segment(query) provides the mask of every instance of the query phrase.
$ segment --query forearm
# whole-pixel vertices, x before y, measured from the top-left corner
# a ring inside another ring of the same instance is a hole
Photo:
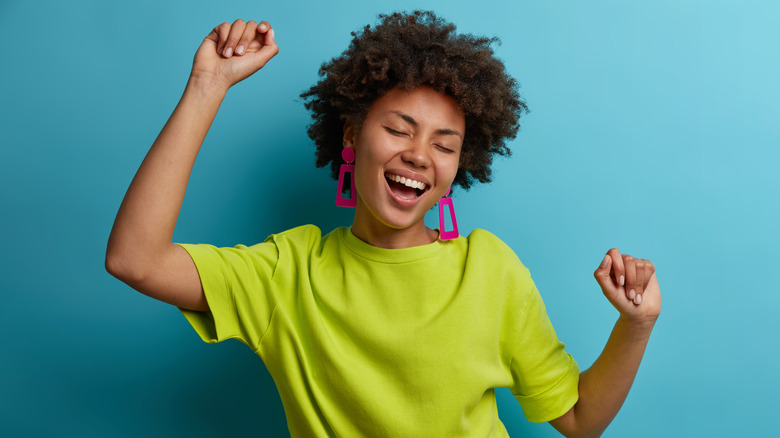
[[[573,417],[576,428],[576,436],[600,436],[619,411],[627,396],[636,375],[655,322],[632,322],[622,317],[617,321],[602,353],[589,369],[581,373],[579,385],[579,399],[573,409]]]
[[[159,254],[172,244],[172,237],[193,165],[203,141],[225,95],[226,89],[209,85],[206,81],[191,78],[180,101],[170,118],[153,144],[130,185],[118,212],[108,243],[106,263],[115,269],[129,269],[136,275],[154,261],[150,255]]]

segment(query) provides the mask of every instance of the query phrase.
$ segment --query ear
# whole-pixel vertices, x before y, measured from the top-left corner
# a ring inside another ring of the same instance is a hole
[[[351,120],[347,119],[344,124],[343,131],[343,147],[349,147],[355,149],[355,144],[356,132],[354,123]]]

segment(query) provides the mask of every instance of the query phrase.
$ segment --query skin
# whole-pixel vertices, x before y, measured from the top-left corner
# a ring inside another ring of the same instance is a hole
[[[173,231],[180,211],[190,174],[200,147],[226,93],[231,86],[262,68],[279,51],[274,39],[274,32],[269,23],[238,20],[232,24],[224,23],[214,28],[204,40],[196,53],[188,82],[181,100],[149,151],[132,182],[119,209],[109,238],[105,262],[107,271],[135,289],[156,299],[184,308],[201,311],[209,311],[195,265],[184,249],[172,243]]]
[[[206,37],[196,53],[191,73],[182,98],[145,158],[131,184],[117,214],[107,246],[106,270],[137,290],[159,300],[184,308],[199,311],[209,311],[196,267],[185,250],[172,243],[173,231],[180,211],[190,174],[201,145],[229,88],[261,69],[279,51],[270,23],[239,20],[217,26]],[[452,98],[427,87],[419,87],[411,91],[394,89],[375,101],[359,128],[351,122],[345,122],[343,143],[356,151],[355,176],[358,199],[352,231],[356,236],[373,245],[386,248],[402,248],[431,243],[438,238],[438,232],[424,226],[424,215],[449,188],[456,175],[465,131],[465,120],[459,106]],[[593,275],[606,298],[619,311],[619,317],[603,351],[591,367],[580,374],[579,401],[565,414],[549,423],[567,437],[599,437],[620,409],[634,380],[652,330],[660,312],[661,297],[653,263],[627,255],[614,248],[608,251]],[[426,190],[419,198],[403,199],[394,194],[385,177],[390,172],[426,183]]]
[[[654,266],[651,262],[620,253],[618,249],[612,248],[607,253],[599,266],[593,273],[605,296],[620,314],[604,349],[592,366],[581,374],[578,388],[579,400],[567,413],[549,423],[567,437],[597,437],[601,435],[622,406],[636,375],[654,325],[660,313],[661,297]]]
[[[354,148],[356,153],[355,165],[356,169],[355,181],[358,199],[352,230],[356,236],[375,246],[387,248],[403,248],[431,243],[438,238],[438,232],[425,227],[424,216],[449,189],[456,175],[465,131],[465,119],[458,103],[452,98],[425,85],[408,92],[400,88],[393,89],[375,101],[370,108],[358,133],[352,123],[345,124],[344,146]],[[390,174],[412,179],[427,184],[423,195],[413,199],[405,199],[395,194],[385,178]]]

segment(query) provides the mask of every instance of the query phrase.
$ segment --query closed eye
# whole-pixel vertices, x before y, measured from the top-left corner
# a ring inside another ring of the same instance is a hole
[[[436,146],[441,150],[448,153],[454,153],[455,151],[453,150],[438,144],[434,145]]]
[[[406,136],[407,134],[403,132],[395,130],[391,128],[387,127],[384,128],[390,133],[394,135],[401,136]]]

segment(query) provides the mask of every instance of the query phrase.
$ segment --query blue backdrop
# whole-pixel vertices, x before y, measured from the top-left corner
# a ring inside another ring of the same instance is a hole
[[[350,212],[332,205],[334,185],[324,170],[314,168],[313,147],[305,132],[309,118],[297,96],[316,80],[318,66],[346,48],[352,31],[394,9],[432,8],[467,32],[499,36],[504,43],[495,49],[522,86],[521,93],[532,107],[513,146],[514,157],[496,162],[494,183],[454,194],[460,229],[487,228],[511,245],[534,275],[558,334],[584,369],[598,356],[617,316],[591,275],[610,246],[655,262],[663,296],[663,310],[630,395],[605,437],[777,436],[778,348],[778,231],[780,59],[780,6],[770,1],[453,1],[258,2],[43,0],[35,2],[4,0],[0,6],[5,48],[0,67],[0,172],[1,294],[0,424],[6,436],[286,436],[285,418],[275,387],[258,357],[237,341],[211,346],[201,342],[176,309],[140,295],[107,274],[103,268],[105,245],[115,214],[133,174],[181,95],[196,47],[214,25],[240,17],[266,19],[274,25],[281,52],[262,72],[230,90],[197,162],[176,232],[175,240],[229,245],[258,242],[268,234],[310,222],[325,230],[351,223]],[[499,390],[499,414],[513,436],[558,436],[550,426],[528,424],[510,393]]]

